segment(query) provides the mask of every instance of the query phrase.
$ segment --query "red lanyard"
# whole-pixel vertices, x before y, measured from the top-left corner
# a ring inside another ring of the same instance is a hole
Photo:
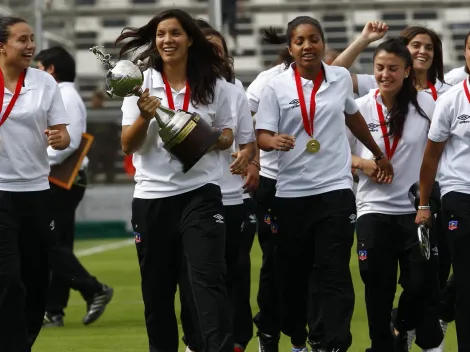
[[[0,121],[0,126],[2,126],[9,116],[19,96],[21,89],[23,85],[26,73],[25,69],[20,75],[16,86],[14,94],[4,113],[2,118]],[[0,112],[3,108],[4,92],[5,86],[4,77],[2,72],[0,69],[0,91],[1,89],[0,96]]]
[[[466,78],[463,82],[464,88],[465,93],[467,98],[470,104],[470,94],[468,86],[467,80]]]
[[[175,107],[172,93],[171,88],[164,74],[162,74],[163,81],[164,81],[167,98],[169,106],[170,109],[175,110]],[[190,87],[187,81],[186,83],[186,87],[183,105],[182,110],[187,111],[188,111],[190,96]]]
[[[296,67],[294,69],[295,74],[295,78],[300,107],[304,126],[305,130],[309,136],[313,136],[314,126],[314,121],[316,106],[316,102],[315,100],[316,94],[320,87],[323,80],[323,69],[321,69],[314,81],[314,86],[311,94],[310,101],[310,117],[307,113],[305,98],[304,97],[302,84],[300,75]]]
[[[434,85],[429,81],[426,83],[428,84],[428,88],[431,90],[432,96],[434,100],[435,101],[436,101],[438,97],[436,89]]]
[[[392,160],[391,159],[395,152],[400,138],[396,136],[394,136],[393,144],[391,148],[390,147],[390,139],[388,135],[388,132],[387,127],[385,122],[385,118],[383,112],[382,106],[376,101],[376,106],[378,114],[380,124],[384,140],[385,147],[388,160]],[[374,98],[376,99],[379,92],[379,90],[376,90]]]

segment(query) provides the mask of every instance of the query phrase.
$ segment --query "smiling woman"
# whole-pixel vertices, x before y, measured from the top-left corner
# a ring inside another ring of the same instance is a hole
[[[57,83],[48,73],[29,67],[36,47],[32,30],[25,20],[15,17],[0,17],[0,222],[0,316],[9,317],[8,323],[0,323],[0,351],[29,351],[40,331],[44,314],[49,275],[48,258],[49,245],[54,239],[55,224],[50,207],[50,194],[48,178],[50,170],[47,152],[48,145],[55,149],[65,149],[69,144],[70,140],[66,127],[68,119]]]
[[[290,337],[295,351],[306,351],[306,327],[307,295],[299,297],[298,292],[307,292],[312,267],[317,266],[315,277],[316,285],[323,288],[320,295],[323,311],[324,340],[320,342],[326,350],[346,351],[351,343],[349,327],[354,305],[354,294],[349,268],[350,250],[353,242],[356,212],[352,189],[351,156],[346,133],[346,124],[376,157],[376,162],[388,177],[393,178],[393,169],[372,137],[353,97],[351,78],[347,70],[337,67],[331,67],[322,61],[325,48],[324,34],[319,21],[307,16],[299,16],[288,24],[286,35],[289,52],[294,61],[287,70],[270,80],[264,89],[259,100],[256,125],[259,147],[266,151],[276,150],[279,167],[275,204],[270,220],[279,242],[276,249],[276,269],[280,279],[282,331]]]
[[[224,60],[187,13],[176,8],[158,14],[141,28],[126,28],[115,43],[122,44],[121,55],[139,48],[145,49],[137,58],[148,62],[148,67],[143,73],[144,79],[142,88],[146,91],[139,97],[125,97],[122,108],[123,115],[122,145],[125,152],[133,155],[133,163],[136,169],[136,183],[132,211],[132,224],[137,237],[136,246],[139,260],[150,350],[154,351],[178,351],[178,328],[175,316],[174,302],[176,287],[180,285],[181,297],[189,297],[195,309],[192,321],[195,331],[200,331],[205,351],[233,352],[233,341],[230,335],[231,317],[225,282],[226,272],[224,249],[226,224],[219,181],[223,174],[222,168],[225,162],[220,151],[230,148],[233,142],[233,123],[229,94],[226,88],[227,83],[221,76],[224,71]],[[167,107],[196,113],[215,128],[221,129],[223,133],[213,150],[209,152],[192,168],[184,175],[179,164],[163,147],[163,143],[158,134],[158,126],[154,116],[161,101]]]

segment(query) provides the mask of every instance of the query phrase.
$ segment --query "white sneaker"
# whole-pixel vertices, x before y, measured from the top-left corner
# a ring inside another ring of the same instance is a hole
[[[186,347],[186,348],[185,352],[194,352],[188,348],[190,347]]]
[[[416,335],[416,331],[414,328],[413,330],[407,331],[407,345],[408,351],[410,351],[414,342]]]

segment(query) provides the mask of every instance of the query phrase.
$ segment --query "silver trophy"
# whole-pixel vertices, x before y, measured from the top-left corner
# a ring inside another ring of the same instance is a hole
[[[158,113],[155,114],[155,118],[159,126],[159,134],[164,144],[164,148],[177,160],[183,165],[183,173],[188,172],[216,143],[221,134],[221,131],[216,131],[203,119],[196,113],[192,113],[182,110],[176,111],[164,106],[160,105],[158,109],[168,117],[164,121]],[[110,97],[116,96],[124,98],[134,95],[139,97],[143,92],[141,88],[143,82],[143,74],[141,70],[143,64],[140,60],[135,63],[129,60],[123,60],[113,63],[109,54],[104,54],[98,45],[89,49],[108,69],[106,77],[107,93]]]

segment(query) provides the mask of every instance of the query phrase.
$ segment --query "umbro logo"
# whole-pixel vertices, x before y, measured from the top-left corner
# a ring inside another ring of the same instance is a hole
[[[380,127],[380,125],[378,124],[373,123],[369,123],[368,126],[370,132],[376,132],[378,131],[378,127]]]
[[[463,114],[457,117],[458,121],[459,119],[459,124],[470,123],[469,118],[470,120],[470,116],[465,114]]]
[[[217,214],[213,216],[217,223],[222,223],[223,225],[224,221],[224,217],[221,214]]]
[[[295,99],[289,102],[289,105],[290,103],[292,109],[293,109],[300,106],[299,100],[297,99]]]
[[[349,217],[350,223],[356,223],[357,215],[355,214],[351,214]]]

